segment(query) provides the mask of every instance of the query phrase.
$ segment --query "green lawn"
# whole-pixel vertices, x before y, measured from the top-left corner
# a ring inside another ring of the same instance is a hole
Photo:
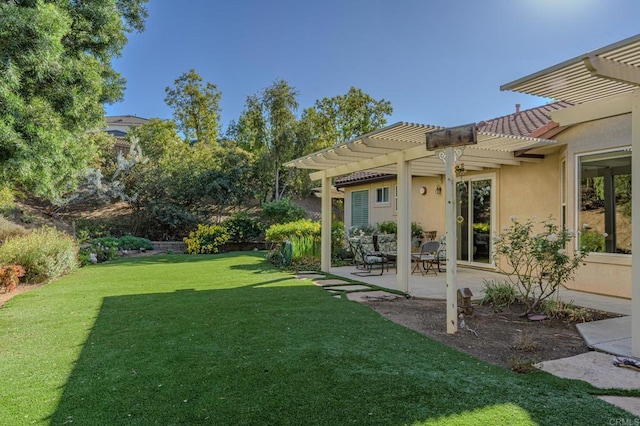
[[[334,298],[318,287],[271,268],[259,252],[211,256],[158,256],[126,260],[85,268],[61,280],[11,299],[0,312],[0,425],[41,423],[62,424],[260,424],[390,424],[598,424],[607,425],[616,419],[631,419],[630,415],[590,395],[593,389],[581,382],[558,379],[544,373],[519,375],[467,356],[395,324],[362,305]]]

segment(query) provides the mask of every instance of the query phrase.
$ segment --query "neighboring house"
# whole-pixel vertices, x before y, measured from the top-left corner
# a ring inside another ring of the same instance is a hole
[[[479,145],[467,147],[456,163],[465,170],[456,178],[457,204],[457,251],[460,264],[493,269],[491,237],[512,223],[510,218],[543,220],[552,217],[559,223],[580,233],[580,237],[593,250],[568,286],[573,289],[628,298],[632,295],[631,145],[634,137],[640,141],[640,113],[632,120],[632,106],[640,110],[640,82],[640,36],[636,36],[506,85],[502,88],[560,100],[540,107],[522,111],[478,123]],[[397,124],[290,162],[287,166],[318,170],[310,175],[325,185],[335,178],[334,186],[344,191],[345,228],[391,220],[401,222],[414,221],[442,236],[445,232],[445,187],[444,168],[438,164],[438,153],[425,151],[424,134],[438,127],[405,123]],[[592,64],[604,62],[603,68],[614,75],[609,82],[595,81]],[[407,289],[407,277],[398,269],[399,289]],[[586,56],[592,59],[589,65],[583,65]],[[577,88],[568,90],[570,84]]]
[[[121,152],[125,153],[128,151],[130,144],[126,141],[126,137],[131,127],[138,127],[148,122],[148,119],[143,118],[132,115],[124,115],[120,116],[106,116],[107,127],[105,131],[117,138],[114,148],[115,152]]]

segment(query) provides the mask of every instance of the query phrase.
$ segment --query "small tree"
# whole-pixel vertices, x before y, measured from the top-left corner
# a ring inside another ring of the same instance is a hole
[[[571,256],[566,252],[576,234],[553,223],[551,218],[541,222],[543,232],[533,233],[537,224],[530,219],[523,223],[512,217],[513,224],[493,239],[496,260],[503,257],[510,270],[505,269],[500,263],[496,262],[499,268],[519,290],[523,297],[526,309],[525,314],[530,313],[540,307],[541,303],[555,293],[559,287],[571,279],[587,253],[583,250],[576,252]]]

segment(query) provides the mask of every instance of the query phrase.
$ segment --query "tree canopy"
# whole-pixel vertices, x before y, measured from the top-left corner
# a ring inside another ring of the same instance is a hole
[[[303,114],[303,118],[311,122],[317,139],[315,148],[320,149],[331,146],[337,143],[348,141],[358,136],[386,126],[386,116],[394,112],[390,102],[383,99],[377,100],[356,87],[351,87],[346,94],[317,100],[313,107],[306,109]]]
[[[174,81],[174,88],[166,87],[165,91],[166,95],[165,102],[173,111],[173,116],[180,131],[184,134],[186,141],[191,142],[196,141],[210,144],[217,143],[220,125],[220,103],[221,94],[215,84],[208,82],[203,85],[203,78],[197,73],[195,69],[191,69]]]
[[[94,137],[87,131],[99,129],[103,123],[104,111],[103,104],[117,101],[123,97],[124,80],[112,67],[112,59],[120,54],[127,41],[126,32],[143,30],[146,16],[145,0],[97,0],[80,2],[72,0],[42,1],[0,0],[0,73],[3,77],[0,81],[0,178],[6,184],[17,185],[51,199],[74,188],[79,177],[97,153]]]

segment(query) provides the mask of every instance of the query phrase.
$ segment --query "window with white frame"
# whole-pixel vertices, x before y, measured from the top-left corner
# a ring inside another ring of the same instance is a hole
[[[631,254],[631,205],[632,201],[631,192],[631,180],[632,176],[630,148],[625,149],[582,155],[578,155],[579,189],[578,200],[579,204],[578,215],[579,237],[580,247],[591,252],[603,252],[608,253]]]
[[[351,227],[359,227],[364,226],[369,224],[369,190],[360,190],[351,192]]]
[[[379,187],[377,188],[376,189],[376,197],[375,201],[376,205],[388,205],[390,200],[389,197],[390,196],[389,191],[390,187]]]

